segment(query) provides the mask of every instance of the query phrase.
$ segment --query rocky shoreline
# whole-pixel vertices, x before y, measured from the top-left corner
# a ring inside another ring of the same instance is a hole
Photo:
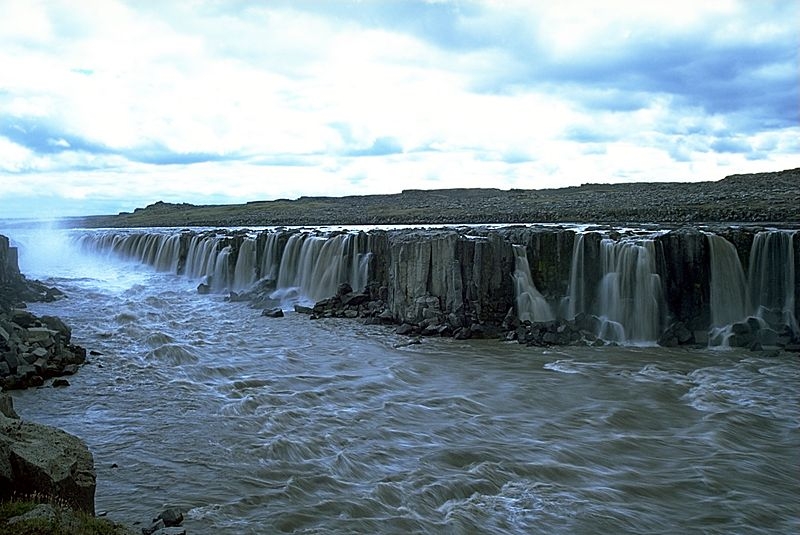
[[[800,221],[800,168],[777,172],[735,175],[713,182],[661,182],[608,184],[590,183],[575,187],[536,190],[462,189],[432,190],[406,190],[398,194],[333,197],[304,197],[294,200],[255,201],[237,205],[199,205],[158,202],[130,213],[69,219],[62,222],[69,227],[104,228],[108,227],[261,226],[385,225],[417,224],[544,223],[628,223],[669,225],[706,222],[793,223]]]
[[[24,531],[32,526],[42,530],[42,524],[61,533],[83,533],[88,529],[80,514],[94,518],[96,481],[93,455],[81,439],[54,427],[21,420],[14,409],[12,397],[6,391],[31,387],[42,387],[46,380],[53,378],[52,387],[69,386],[69,382],[61,377],[75,374],[86,359],[86,349],[71,343],[71,330],[59,317],[49,316],[38,317],[25,309],[27,301],[51,301],[66,297],[58,290],[25,278],[19,271],[16,248],[10,247],[8,238],[0,234],[0,504],[14,500],[33,501],[37,503],[30,511],[7,519],[0,527],[0,533],[15,532],[18,527]],[[185,535],[186,531],[182,526],[183,516],[179,510],[167,508],[143,528],[135,529],[103,519],[98,532],[120,535]]]

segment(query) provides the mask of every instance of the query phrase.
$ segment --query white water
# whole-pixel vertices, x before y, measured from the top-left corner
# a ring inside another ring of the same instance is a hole
[[[308,232],[292,232],[281,255],[279,248],[280,232],[267,233],[264,239],[262,261],[258,263],[259,245],[255,237],[245,237],[235,251],[230,238],[213,232],[191,234],[188,239],[188,249],[183,270],[178,267],[181,235],[168,228],[162,233],[118,230],[78,235],[77,240],[81,249],[104,256],[140,262],[154,267],[158,272],[182,273],[192,281],[208,281],[212,290],[217,293],[246,291],[260,280],[274,281],[277,286],[272,298],[279,299],[287,310],[297,302],[310,304],[335,294],[340,283],[349,283],[355,291],[362,291],[367,284],[369,256],[364,233],[342,233],[332,236],[319,235]]]
[[[587,298],[586,285],[584,271],[584,233],[577,233],[575,236],[570,274],[569,293],[566,299],[566,308],[565,317],[569,319],[575,318],[577,314],[586,311],[587,303]]]
[[[661,280],[656,270],[654,241],[650,240],[626,241],[615,241],[605,238],[601,243],[601,258],[603,269],[603,275],[599,286],[597,315],[602,320],[598,336],[605,340],[638,344],[653,343],[658,337],[663,327],[665,308]]]
[[[519,245],[513,245],[515,257],[515,270],[513,276],[515,284],[515,292],[518,318],[520,321],[543,322],[552,321],[555,317],[548,303],[536,287],[532,279],[525,246]]]
[[[795,290],[797,282],[795,276],[793,243],[795,231],[772,231],[756,233],[752,246],[748,273],[750,293],[755,309],[754,315],[762,319],[773,320],[772,314],[776,312],[781,322],[789,327],[796,333],[800,333],[800,329],[795,313]]]

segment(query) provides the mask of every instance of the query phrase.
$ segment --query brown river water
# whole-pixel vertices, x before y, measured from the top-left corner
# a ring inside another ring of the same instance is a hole
[[[23,272],[65,290],[69,297],[56,303],[30,305],[34,313],[59,315],[73,328],[74,342],[97,352],[65,388],[45,388],[14,393],[15,406],[23,418],[57,426],[83,438],[94,454],[98,478],[96,508],[123,522],[147,521],[165,504],[182,508],[190,534],[333,533],[705,533],[800,533],[800,358],[734,350],[621,347],[539,349],[493,340],[462,341],[428,338],[413,346],[386,327],[366,326],[355,320],[316,320],[290,312],[283,318],[265,318],[245,304],[226,302],[223,295],[197,295],[196,282],[136,265],[79,256],[59,245],[38,253],[30,244],[20,252]]]

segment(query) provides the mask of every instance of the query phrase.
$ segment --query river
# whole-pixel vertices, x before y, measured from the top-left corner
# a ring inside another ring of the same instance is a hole
[[[139,265],[80,255],[52,232],[49,239],[17,236],[23,273],[61,288],[69,297],[54,303],[30,305],[33,313],[60,315],[73,329],[73,341],[96,353],[66,387],[14,392],[15,406],[22,418],[57,426],[85,439],[94,455],[98,478],[96,507],[122,522],[148,521],[165,504],[183,509],[189,534],[334,533],[706,533],[800,533],[800,427],[799,423],[800,361],[794,356],[735,350],[668,349],[656,347],[530,348],[511,342],[425,338],[415,346],[389,328],[343,319],[315,319],[290,312],[283,318],[265,318],[246,304],[227,302],[222,294],[197,295],[197,282]]]

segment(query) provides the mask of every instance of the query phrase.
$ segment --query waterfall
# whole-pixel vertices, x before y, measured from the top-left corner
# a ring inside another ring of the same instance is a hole
[[[277,288],[289,288],[295,286],[295,282],[302,246],[308,235],[304,233],[297,233],[291,235],[287,241],[278,271]]]
[[[224,247],[216,256],[214,259],[214,265],[212,282],[211,286],[214,291],[218,291],[229,290],[231,286],[230,271],[230,259],[232,247],[229,245]]]
[[[654,343],[661,333],[665,306],[663,298],[661,281],[656,269],[654,240],[649,240],[616,242],[610,239],[604,239],[601,243],[601,256],[603,272],[598,294],[598,315],[601,321],[598,336],[605,340],[626,343]]]
[[[754,315],[772,325],[780,323],[789,326],[795,334],[800,334],[800,330],[795,313],[795,287],[796,283],[794,259],[794,231],[765,231],[757,233],[752,244],[748,274],[750,295],[754,309]]]
[[[193,279],[200,278],[214,273],[214,269],[216,265],[216,257],[219,246],[220,238],[200,235],[196,235],[191,238],[188,250],[185,271],[186,276]]]
[[[745,277],[736,249],[728,240],[714,234],[706,234],[710,252],[710,300],[711,328],[721,328],[746,318],[749,310]]]
[[[271,232],[267,234],[263,251],[262,260],[259,271],[261,278],[273,281],[276,281],[278,277],[278,272],[280,265],[280,255],[279,242],[280,232]]]
[[[554,316],[547,301],[538,290],[533,282],[527,257],[526,246],[514,244],[513,248],[515,259],[515,270],[513,274],[516,295],[517,313],[519,321],[544,322],[553,320]]]
[[[256,253],[256,240],[252,238],[245,238],[240,245],[238,254],[234,270],[232,290],[237,291],[243,290],[248,288],[254,284],[257,278]]]
[[[154,266],[157,271],[168,272],[177,272],[180,255],[180,234],[168,236],[162,236],[155,255],[155,261]]]
[[[568,295],[566,299],[564,317],[570,319],[575,318],[576,315],[586,310],[586,286],[584,270],[584,233],[578,233],[575,237],[573,248]]]

